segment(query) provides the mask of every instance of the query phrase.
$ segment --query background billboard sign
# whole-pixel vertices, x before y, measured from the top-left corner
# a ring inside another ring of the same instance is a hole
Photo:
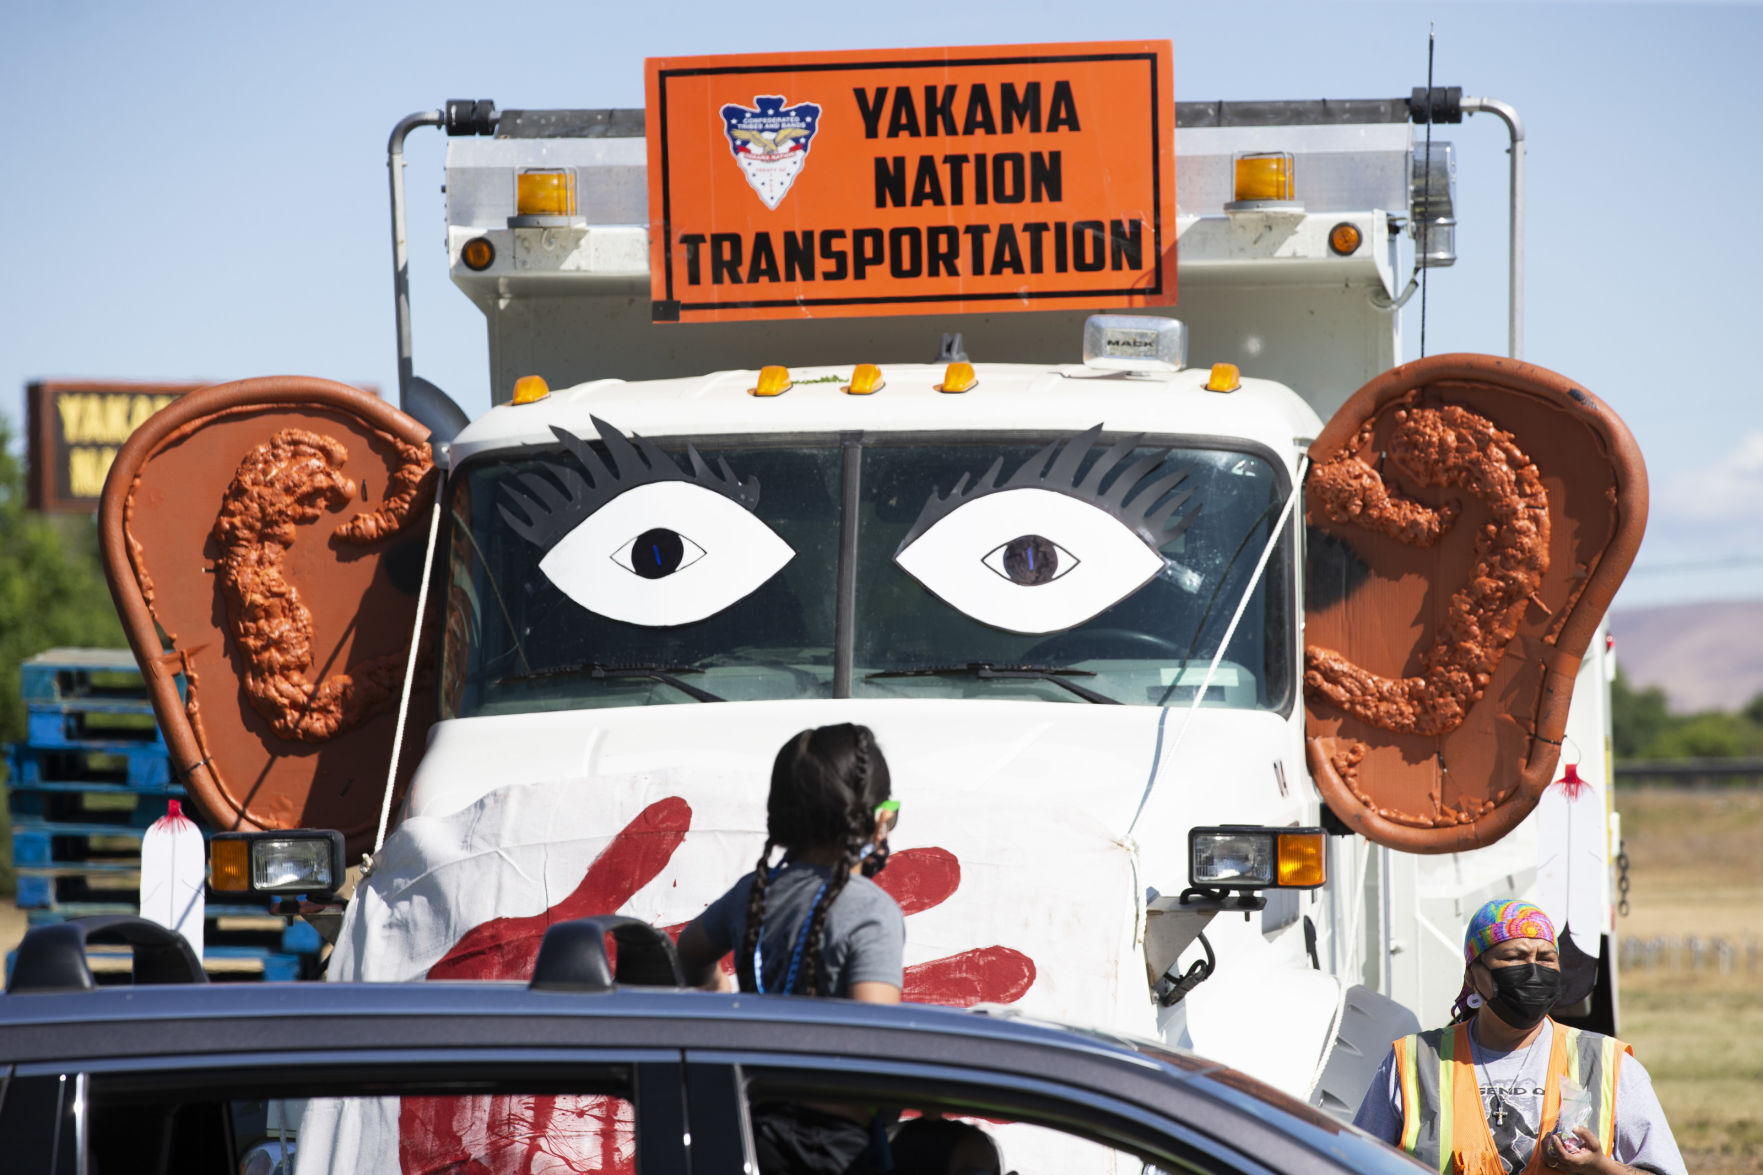
[[[159,410],[183,394],[211,385],[212,381],[167,383],[105,380],[65,379],[29,382],[26,386],[29,472],[27,505],[35,511],[90,514],[98,509],[100,495],[117,451],[136,429]],[[363,392],[378,394],[373,384],[357,384]]]
[[[653,318],[659,322],[1171,305],[1175,300],[1175,175],[1171,41],[660,58],[646,61]]]
[[[29,488],[29,507],[48,512],[95,512],[103,486],[117,450],[146,419],[184,393],[202,387],[203,383],[149,383],[77,380],[37,381],[27,385]]]

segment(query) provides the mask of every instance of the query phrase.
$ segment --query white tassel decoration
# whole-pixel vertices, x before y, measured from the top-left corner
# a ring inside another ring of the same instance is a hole
[[[181,813],[180,801],[172,799],[167,814],[154,822],[144,836],[141,861],[140,916],[183,934],[199,960],[203,957],[204,941],[206,855],[203,837],[195,824]]]

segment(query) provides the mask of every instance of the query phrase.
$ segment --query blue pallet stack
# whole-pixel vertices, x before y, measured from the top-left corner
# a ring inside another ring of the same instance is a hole
[[[8,789],[18,904],[33,926],[89,914],[137,912],[141,841],[149,824],[167,812],[167,801],[186,794],[172,774],[169,751],[156,724],[137,665],[128,650],[54,649],[32,658],[21,667],[22,694],[29,714],[26,742],[7,747],[11,767]],[[310,925],[271,914],[265,905],[218,900],[208,895],[204,964],[213,980],[292,980],[313,973],[321,941]],[[126,955],[93,959],[100,979],[126,968]],[[210,829],[186,808],[207,836]]]

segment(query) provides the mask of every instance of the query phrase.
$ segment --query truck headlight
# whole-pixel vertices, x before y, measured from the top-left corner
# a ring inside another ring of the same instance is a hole
[[[299,829],[272,832],[215,834],[210,843],[210,886],[218,892],[250,892],[280,894],[329,894],[344,883],[344,836],[335,830]]]
[[[1324,835],[1322,828],[1273,827],[1228,825],[1190,829],[1189,840],[1190,885],[1212,889],[1316,888],[1326,882]]]

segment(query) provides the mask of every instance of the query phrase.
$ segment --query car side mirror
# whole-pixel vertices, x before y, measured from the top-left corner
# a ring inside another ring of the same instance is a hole
[[[682,987],[686,985],[674,942],[666,933],[638,919],[619,916],[602,916],[557,923],[548,928],[542,940],[529,986],[535,990],[574,991],[608,991],[616,985]],[[604,942],[610,933],[617,947],[616,973]]]

